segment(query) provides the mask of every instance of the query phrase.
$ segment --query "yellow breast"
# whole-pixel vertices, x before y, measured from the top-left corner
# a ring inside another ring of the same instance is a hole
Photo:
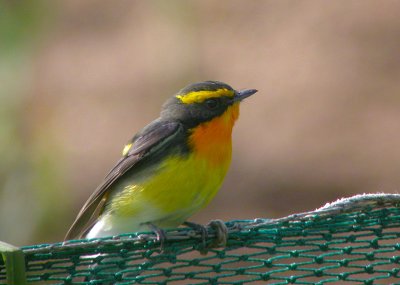
[[[236,103],[221,116],[194,128],[189,138],[190,152],[188,156],[171,156],[164,161],[155,175],[139,183],[132,183],[114,199],[115,204],[119,205],[113,208],[118,210],[120,216],[139,216],[149,208],[153,209],[150,215],[156,216],[145,218],[161,221],[158,226],[177,226],[200,209],[207,205],[219,190],[230,165],[232,149],[231,142],[231,134],[233,125],[238,116],[238,107]]]
[[[231,137],[233,126],[239,114],[239,105],[235,104],[227,109],[223,115],[200,125],[193,129],[189,139],[189,144],[192,150],[190,155],[185,158],[178,157],[170,158],[166,161],[165,166],[158,176],[147,184],[146,188],[163,188],[162,194],[157,191],[149,191],[147,195],[151,195],[151,200],[157,202],[157,205],[167,212],[172,212],[189,211],[188,216],[207,205],[219,190],[227,172],[231,161],[232,148]]]

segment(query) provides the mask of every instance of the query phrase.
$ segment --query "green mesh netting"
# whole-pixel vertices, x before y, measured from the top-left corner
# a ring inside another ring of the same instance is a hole
[[[74,241],[62,243],[37,245],[20,248],[24,254],[27,280],[28,284],[202,284],[400,284],[400,195],[373,194],[356,196],[329,204],[315,211],[273,220],[262,219],[228,222],[229,235],[226,248],[209,248],[207,254],[201,254],[202,245],[199,234],[187,228],[168,231],[168,237],[162,253],[153,233],[123,235],[116,238]],[[4,262],[0,262],[0,284],[8,284],[6,278],[6,268],[12,271],[13,267]],[[210,228],[207,243],[212,243],[216,234]]]

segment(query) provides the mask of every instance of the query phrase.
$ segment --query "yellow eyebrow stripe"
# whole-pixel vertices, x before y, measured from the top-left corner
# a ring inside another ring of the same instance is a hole
[[[184,104],[198,103],[202,103],[203,102],[207,99],[212,98],[222,97],[223,96],[232,97],[235,95],[233,90],[225,89],[227,88],[221,88],[223,89],[219,89],[212,91],[204,91],[206,90],[200,91],[194,91],[186,94],[180,95],[176,95],[176,98],[180,99]]]

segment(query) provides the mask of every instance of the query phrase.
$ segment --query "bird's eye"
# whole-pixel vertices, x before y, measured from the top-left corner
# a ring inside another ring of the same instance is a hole
[[[219,100],[214,98],[210,98],[212,99],[208,99],[205,101],[205,105],[206,105],[208,109],[212,110],[217,108],[219,105]]]

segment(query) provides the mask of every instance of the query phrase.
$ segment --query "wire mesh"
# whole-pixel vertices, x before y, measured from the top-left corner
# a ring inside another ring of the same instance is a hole
[[[189,228],[181,228],[167,231],[167,239],[162,250],[154,234],[150,233],[138,233],[126,234],[115,237],[89,240],[74,240],[61,243],[34,245],[21,248],[25,256],[27,280],[29,284],[78,284],[82,285],[109,284],[286,284],[400,284],[400,195],[392,194],[361,195],[331,203],[315,211],[293,215],[279,219],[236,220],[226,223],[229,233],[226,248],[208,248],[206,253],[199,233]],[[4,263],[0,262],[0,284],[7,284]],[[208,228],[209,233],[206,243],[211,244],[215,236],[214,229]]]

